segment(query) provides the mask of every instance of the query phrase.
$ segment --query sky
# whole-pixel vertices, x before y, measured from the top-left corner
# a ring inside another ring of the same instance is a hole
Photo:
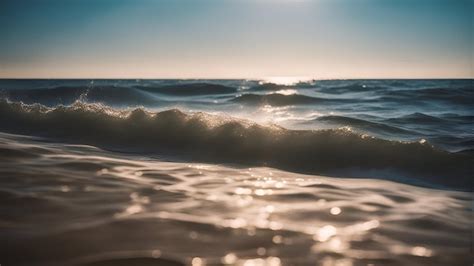
[[[473,0],[0,0],[0,78],[254,78],[277,77],[348,78],[472,78],[474,57],[473,32]]]

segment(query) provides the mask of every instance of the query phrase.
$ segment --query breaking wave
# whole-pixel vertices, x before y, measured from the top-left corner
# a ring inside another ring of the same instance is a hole
[[[415,142],[390,141],[359,134],[343,129],[321,130],[289,130],[276,126],[265,126],[228,117],[215,116],[204,113],[192,113],[188,114],[176,109],[154,113],[142,108],[127,110],[120,110],[98,104],[89,104],[77,102],[69,106],[59,106],[52,108],[39,104],[29,105],[0,99],[0,130],[7,132],[41,136],[124,151],[184,156],[190,160],[241,164],[258,166],[265,165],[288,170],[311,173],[326,174],[352,170],[352,176],[369,177],[364,174],[355,174],[360,170],[389,170],[429,178],[430,182],[461,189],[470,188],[473,160],[472,154],[451,153],[434,148],[425,141]]]

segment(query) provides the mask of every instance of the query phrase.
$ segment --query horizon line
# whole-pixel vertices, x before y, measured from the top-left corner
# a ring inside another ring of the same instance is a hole
[[[268,77],[224,77],[223,78],[215,77],[211,78],[207,77],[0,77],[0,80],[69,80],[107,80],[111,79],[122,80],[263,80],[271,78],[283,77],[288,78],[293,78],[293,76],[274,76]],[[452,79],[465,80],[474,79],[474,76],[470,77],[352,77],[330,78],[304,77],[306,78],[299,81],[302,82],[310,80],[387,80],[391,79],[398,80],[447,80]]]

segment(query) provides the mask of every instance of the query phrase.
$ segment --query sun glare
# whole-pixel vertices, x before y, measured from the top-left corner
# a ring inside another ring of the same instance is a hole
[[[294,85],[300,82],[311,82],[315,80],[311,77],[293,76],[276,76],[274,77],[266,77],[262,79],[262,83],[272,83],[280,85],[284,85],[288,86],[290,85]]]

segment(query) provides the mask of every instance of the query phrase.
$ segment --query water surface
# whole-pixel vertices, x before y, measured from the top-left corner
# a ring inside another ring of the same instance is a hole
[[[472,261],[472,189],[474,94],[471,80],[313,80],[288,86],[249,80],[1,80],[0,85],[0,199],[2,245],[0,251],[1,263],[16,265],[177,265],[185,264],[297,265],[470,265]]]

